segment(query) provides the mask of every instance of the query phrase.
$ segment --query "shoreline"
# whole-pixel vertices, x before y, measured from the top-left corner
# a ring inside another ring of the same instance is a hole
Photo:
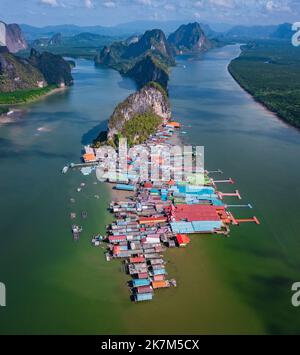
[[[256,97],[255,98],[255,94],[251,92],[251,90],[246,87],[243,83],[239,81],[233,72],[230,67],[232,62],[237,58],[235,58],[227,65],[227,70],[230,75],[243,91],[247,93],[255,102],[270,113],[277,119],[282,123],[291,128],[296,129],[299,133],[300,131],[300,127],[294,125],[287,120],[281,115],[270,107],[269,108],[268,104]]]
[[[10,104],[0,104],[0,107],[8,107],[9,111],[6,113],[0,115],[0,125],[3,124],[7,124],[16,122],[19,119],[27,112],[27,109],[25,108],[20,109],[21,106],[25,106],[33,103],[43,99],[50,96],[54,95],[58,93],[63,92],[69,88],[70,87],[63,87],[61,88],[55,88],[44,94],[38,97],[22,102]]]
[[[56,87],[52,89],[48,92],[39,96],[28,100],[23,102],[14,103],[10,103],[4,104],[5,103],[0,103],[0,107],[7,107],[11,106],[12,107],[24,105],[34,102],[46,97],[57,93],[62,92],[68,89],[70,87],[66,86],[64,87]]]
[[[8,112],[8,113],[0,115],[0,125],[3,124],[8,124],[17,122],[27,111],[24,109],[13,109]]]

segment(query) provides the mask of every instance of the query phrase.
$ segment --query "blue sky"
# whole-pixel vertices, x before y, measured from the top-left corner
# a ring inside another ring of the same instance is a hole
[[[300,21],[300,0],[294,0],[0,0],[0,19],[8,23],[25,23],[40,26],[56,24],[101,25],[112,25],[139,20],[196,20],[200,22],[239,24],[268,24]]]

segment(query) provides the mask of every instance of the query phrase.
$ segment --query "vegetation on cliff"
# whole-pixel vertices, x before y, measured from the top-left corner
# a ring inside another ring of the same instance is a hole
[[[38,83],[41,83],[45,81],[45,79],[41,72],[30,64],[28,61],[15,56],[7,51],[2,50],[0,53],[0,92],[11,92],[17,90],[25,89],[26,90],[38,87]]]
[[[126,137],[130,145],[140,143],[146,140],[150,135],[154,133],[158,126],[168,121],[171,117],[170,107],[167,94],[163,87],[156,82],[150,82],[140,90],[131,95],[116,107],[108,122],[108,133],[101,132],[100,134],[94,142],[94,146],[97,147],[104,143],[115,145],[120,137]]]
[[[159,61],[154,57],[150,55],[147,56],[135,64],[134,67],[129,70],[126,74],[130,77],[134,77],[139,87],[143,87],[145,85],[150,82],[155,82],[159,83],[162,87],[167,88],[168,84],[169,76],[169,71],[168,67]]]
[[[284,120],[294,126],[300,128],[300,53],[299,49],[292,46],[290,44],[276,41],[260,41],[242,47],[242,52],[239,58],[232,61],[229,66],[229,70],[232,75],[244,89],[248,91],[256,100],[260,102]]]
[[[128,145],[131,146],[136,144],[140,144],[146,141],[150,135],[155,133],[162,122],[161,117],[150,111],[143,114],[139,114],[135,115],[132,119],[126,122],[123,128],[120,132],[122,136],[126,137],[128,141]]]
[[[71,65],[60,56],[56,56],[50,53],[46,53],[40,54],[33,50],[29,59],[20,58],[8,52],[7,47],[1,47],[0,54],[0,104],[15,104],[28,102],[36,99],[48,93],[52,90],[58,87],[71,85],[74,82],[71,74]]]

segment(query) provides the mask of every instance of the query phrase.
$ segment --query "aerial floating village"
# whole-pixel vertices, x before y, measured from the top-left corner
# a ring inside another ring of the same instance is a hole
[[[235,208],[253,208],[250,204],[243,205],[239,204],[231,205],[225,204],[226,197],[235,197],[241,201],[241,196],[238,190],[231,193],[223,193],[219,191],[218,186],[225,183],[234,184],[233,179],[216,179],[215,176],[221,176],[222,170],[210,171],[203,171],[201,178],[203,183],[199,184],[199,172],[195,172],[194,166],[197,153],[193,152],[190,167],[185,167],[185,173],[183,179],[176,181],[175,169],[182,169],[182,163],[176,165],[175,160],[179,161],[174,154],[166,163],[162,156],[154,156],[150,154],[148,164],[157,166],[161,176],[165,166],[172,171],[169,180],[151,178],[150,173],[148,179],[141,179],[140,170],[141,160],[144,159],[141,153],[142,149],[150,149],[162,144],[171,148],[174,144],[174,136],[180,128],[180,122],[168,122],[145,142],[132,148],[130,156],[126,157],[128,171],[126,175],[119,174],[117,180],[115,176],[107,175],[101,180],[113,184],[113,190],[127,192],[128,196],[110,202],[110,210],[114,217],[113,222],[107,226],[107,234],[103,236],[99,235],[92,238],[92,244],[97,247],[105,245],[106,252],[105,256],[107,261],[118,259],[123,262],[126,272],[131,278],[128,284],[132,301],[139,302],[152,300],[157,290],[177,286],[176,280],[168,277],[167,264],[164,258],[164,253],[167,248],[183,248],[188,246],[194,237],[197,238],[201,234],[206,234],[228,237],[230,233],[230,226],[237,226],[243,223],[250,223],[261,224],[257,218],[241,219],[236,218],[231,211]],[[96,149],[86,145],[83,157],[83,164],[71,164],[71,168],[79,167],[84,175],[90,174],[98,166],[102,166],[105,171],[108,167]],[[73,225],[72,230],[74,238],[78,238],[82,230],[79,226]]]

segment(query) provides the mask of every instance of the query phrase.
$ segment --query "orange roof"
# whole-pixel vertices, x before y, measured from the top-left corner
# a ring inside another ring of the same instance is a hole
[[[142,219],[141,217],[139,221],[140,223],[141,224],[154,224],[167,222],[167,218],[165,217],[142,217]]]
[[[178,122],[172,121],[173,122],[168,122],[167,125],[169,126],[173,126],[175,128],[180,128],[181,126],[182,125]]]
[[[164,288],[169,287],[169,283],[166,281],[153,281],[152,283],[153,289]]]
[[[84,154],[83,157],[83,158],[85,162],[92,161],[96,160],[96,158],[94,154],[92,153],[86,153],[88,154]]]

